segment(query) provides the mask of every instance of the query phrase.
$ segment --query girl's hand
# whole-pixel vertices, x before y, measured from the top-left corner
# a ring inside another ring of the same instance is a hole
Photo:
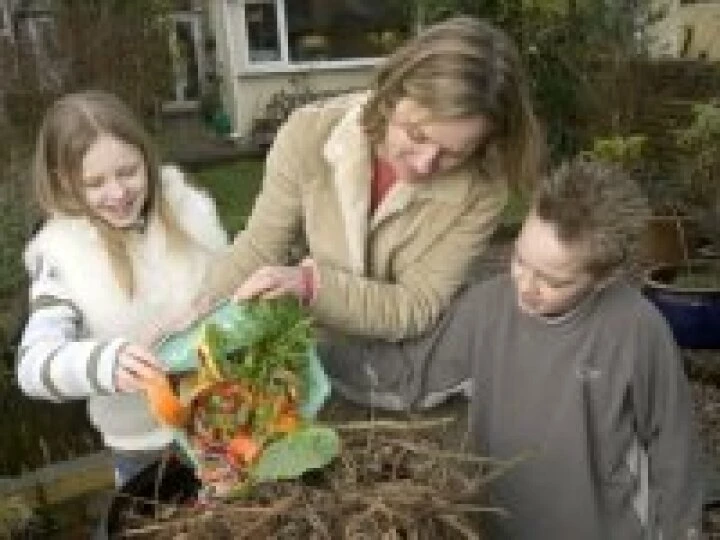
[[[128,344],[119,351],[117,364],[115,374],[115,385],[118,392],[133,392],[145,389],[151,384],[156,383],[162,379],[166,379],[167,376],[160,362],[157,358],[144,348],[133,344]]]
[[[116,374],[116,389],[121,392],[129,392],[144,391],[150,411],[157,421],[165,425],[180,427],[186,424],[189,418],[189,408],[181,402],[175,393],[168,377],[161,367],[157,359],[146,350],[139,346],[131,344],[124,347],[119,353]]]

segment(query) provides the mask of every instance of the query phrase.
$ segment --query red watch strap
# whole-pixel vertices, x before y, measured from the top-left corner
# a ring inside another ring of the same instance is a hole
[[[314,273],[312,267],[308,265],[300,265],[302,285],[302,304],[307,305],[315,298],[315,290]]]

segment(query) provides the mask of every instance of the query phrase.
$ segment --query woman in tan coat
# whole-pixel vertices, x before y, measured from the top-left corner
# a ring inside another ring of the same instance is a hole
[[[324,349],[325,366],[340,388],[355,385],[357,376],[345,373],[348,368],[366,373],[365,360],[350,352],[375,340],[398,342],[399,350],[436,325],[459,289],[469,281],[473,261],[482,253],[505,204],[509,188],[532,183],[539,172],[542,145],[518,52],[506,35],[483,21],[456,17],[428,28],[388,58],[368,92],[343,96],[297,109],[278,133],[267,158],[264,182],[246,229],[239,233],[228,255],[218,263],[208,285],[211,299],[233,295],[237,299],[294,294],[303,300],[333,347]],[[425,367],[409,358],[392,367],[391,385],[401,385],[402,407],[416,400]],[[299,236],[307,247],[307,256],[300,264],[288,266],[288,251]]]

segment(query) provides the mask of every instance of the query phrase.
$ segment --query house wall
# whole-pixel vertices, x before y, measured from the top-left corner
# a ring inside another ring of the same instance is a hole
[[[679,14],[680,31],[684,33],[684,28],[692,28],[692,39],[685,55],[690,58],[699,58],[704,57],[715,60],[720,59],[720,2],[684,5],[680,7]]]
[[[374,69],[367,67],[359,67],[336,70],[314,70],[301,73],[269,73],[252,76],[239,76],[237,82],[232,109],[234,113],[234,127],[240,136],[246,137],[251,135],[254,121],[261,118],[272,118],[273,114],[271,102],[281,91],[287,94],[305,94],[340,93],[346,90],[364,88],[369,82]]]
[[[246,139],[251,137],[254,120],[266,116],[268,105],[279,92],[304,94],[308,92],[317,93],[336,93],[344,90],[365,87],[381,59],[371,58],[357,60],[308,62],[301,64],[273,62],[251,64],[248,60],[247,42],[244,17],[243,0],[210,0],[210,21],[213,26],[216,40],[217,72],[220,78],[223,107],[230,117],[235,137]]]
[[[666,16],[655,24],[652,30],[653,37],[652,52],[656,57],[661,56],[696,58],[720,59],[720,2],[708,2],[692,4],[685,4],[678,0],[657,0],[656,4],[659,9],[665,10]]]
[[[678,57],[681,44],[680,38],[682,33],[678,30],[678,14],[680,7],[680,0],[655,0],[653,8],[664,15],[658,21],[653,24],[650,30],[650,52],[653,57]]]

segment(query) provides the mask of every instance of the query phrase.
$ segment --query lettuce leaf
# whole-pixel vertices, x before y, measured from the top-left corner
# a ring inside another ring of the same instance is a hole
[[[259,460],[249,471],[251,477],[254,481],[259,482],[298,478],[304,473],[310,470],[323,468],[331,462],[340,452],[340,440],[338,434],[331,428],[320,426],[308,426],[271,443],[264,448]]]

